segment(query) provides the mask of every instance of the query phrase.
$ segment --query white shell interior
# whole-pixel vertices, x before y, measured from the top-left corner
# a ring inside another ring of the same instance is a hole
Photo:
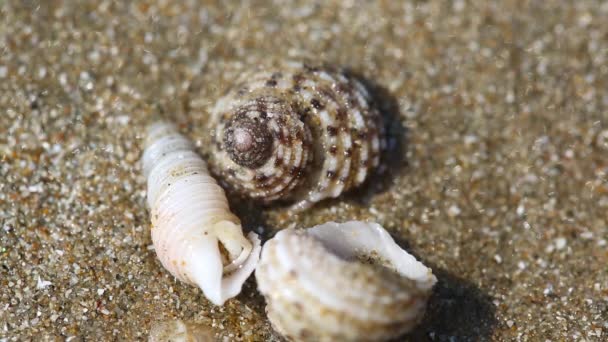
[[[343,223],[330,222],[307,229],[307,232],[322,242],[327,249],[344,259],[350,259],[363,254],[367,255],[376,254],[390,263],[392,268],[401,275],[415,281],[420,289],[430,289],[437,281],[431,270],[406,251],[400,247],[380,224],[360,221],[350,221]]]
[[[189,267],[187,276],[190,280],[203,290],[206,297],[213,303],[217,305],[223,305],[225,301],[239,294],[243,284],[254,270],[257,264],[261,246],[260,240],[256,234],[252,232],[248,236],[249,240],[253,245],[251,249],[242,251],[244,258],[238,263],[232,272],[227,272],[223,265],[217,241],[216,239],[200,238],[185,242],[182,247],[189,251],[193,261]]]

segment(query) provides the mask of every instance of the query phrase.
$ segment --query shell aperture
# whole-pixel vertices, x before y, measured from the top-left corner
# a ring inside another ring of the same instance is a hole
[[[313,67],[300,63],[287,63],[276,71],[255,71],[243,74],[232,89],[218,101],[212,112],[211,124],[215,132],[210,163],[215,173],[219,175],[232,190],[245,196],[267,203],[278,200],[293,202],[296,208],[304,209],[326,198],[333,198],[363,183],[380,161],[380,153],[385,145],[383,122],[379,112],[372,103],[371,96],[360,82],[346,73],[332,67]]]
[[[147,197],[152,223],[152,240],[158,257],[165,268],[173,275],[182,281],[199,286],[210,301],[217,305],[222,305],[226,300],[235,296],[239,293],[244,282],[254,270],[257,264],[261,247],[259,239],[254,232],[245,237],[239,220],[230,210],[223,190],[209,174],[205,163],[195,151],[190,140],[180,134],[173,125],[163,122],[157,122],[148,128],[145,150],[142,159],[144,174],[147,178]]]
[[[281,231],[264,245],[260,262],[256,270],[256,277],[259,289],[266,298],[268,316],[274,328],[288,339],[296,341],[382,341],[397,337],[408,332],[422,319],[428,299],[437,280],[432,271],[399,247],[385,230],[378,224],[355,221],[343,223],[331,222],[305,230],[288,229]]]

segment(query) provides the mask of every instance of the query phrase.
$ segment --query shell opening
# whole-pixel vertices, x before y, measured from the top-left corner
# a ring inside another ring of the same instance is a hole
[[[368,252],[359,252],[356,256],[345,259],[348,261],[354,261],[381,269],[385,269],[393,272],[397,272],[394,266],[390,261],[383,257],[375,250]]]
[[[240,233],[240,226],[228,221],[218,223],[215,230],[219,252],[221,256],[224,274],[230,273],[239,268],[251,254],[253,247],[251,242]]]
[[[214,239],[200,239],[191,249],[191,259],[196,261],[191,263],[188,274],[189,281],[202,289],[206,297],[213,303],[217,305],[223,305],[225,301],[237,295],[241,290],[242,285],[256,267],[258,261],[261,248],[259,239],[255,233],[249,233],[248,236],[238,243],[243,246],[237,254],[233,254],[229,251],[234,247],[230,240],[233,237],[227,236],[217,237]],[[228,264],[224,264],[223,256],[234,257]],[[226,255],[222,255],[220,251],[220,245],[225,251]]]
[[[351,221],[343,223],[330,222],[308,229],[309,233],[319,240],[325,247],[337,256],[346,260],[355,260],[362,261],[387,268],[415,281],[418,287],[422,289],[431,289],[437,280],[431,270],[396,244],[388,232],[378,224],[358,221]]]
[[[222,257],[223,270],[223,274],[228,274],[239,268],[243,263],[247,259],[251,253],[252,249],[252,245],[246,239],[247,245],[242,248],[238,254],[233,254],[228,251],[225,246],[221,241],[218,241],[218,246],[220,253]]]

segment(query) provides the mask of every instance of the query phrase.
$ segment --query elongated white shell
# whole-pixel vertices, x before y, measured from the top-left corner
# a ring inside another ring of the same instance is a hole
[[[298,341],[380,341],[397,337],[411,330],[423,316],[428,298],[436,281],[432,271],[399,247],[385,230],[379,224],[354,221],[340,224],[331,222],[305,230],[284,229],[265,244],[256,274],[259,289],[266,298],[268,316],[274,328],[288,339]]]
[[[178,279],[199,286],[210,301],[217,305],[222,305],[226,300],[235,296],[240,292],[243,283],[254,270],[258,260],[261,247],[259,239],[256,234],[250,233],[247,239],[243,234],[239,219],[231,212],[223,190],[209,174],[205,162],[194,152],[191,142],[179,133],[173,125],[163,122],[152,124],[148,129],[145,152],[142,159],[144,173],[148,180],[148,201],[152,223],[152,240],[158,257],[165,268]]]

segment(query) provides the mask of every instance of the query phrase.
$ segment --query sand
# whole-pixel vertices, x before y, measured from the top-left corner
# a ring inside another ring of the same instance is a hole
[[[144,181],[139,164],[145,126],[160,115],[178,124],[206,156],[208,110],[239,72],[258,65],[272,66],[290,58],[349,67],[370,85],[391,125],[391,152],[383,174],[372,178],[364,188],[296,215],[277,205],[261,209],[232,195],[229,200],[247,227],[268,236],[285,227],[305,227],[331,220],[371,219],[384,225],[407,249],[433,268],[439,280],[424,322],[404,341],[603,341],[608,336],[608,4],[597,1],[501,1],[499,5],[484,1],[273,1],[229,1],[224,4],[204,1],[0,1],[0,341],[47,340],[146,340],[151,326],[159,320],[180,319],[209,325],[226,341],[280,341],[266,320],[263,301],[251,277],[240,296],[220,308],[209,304],[198,289],[178,282],[161,267],[151,245]]]

